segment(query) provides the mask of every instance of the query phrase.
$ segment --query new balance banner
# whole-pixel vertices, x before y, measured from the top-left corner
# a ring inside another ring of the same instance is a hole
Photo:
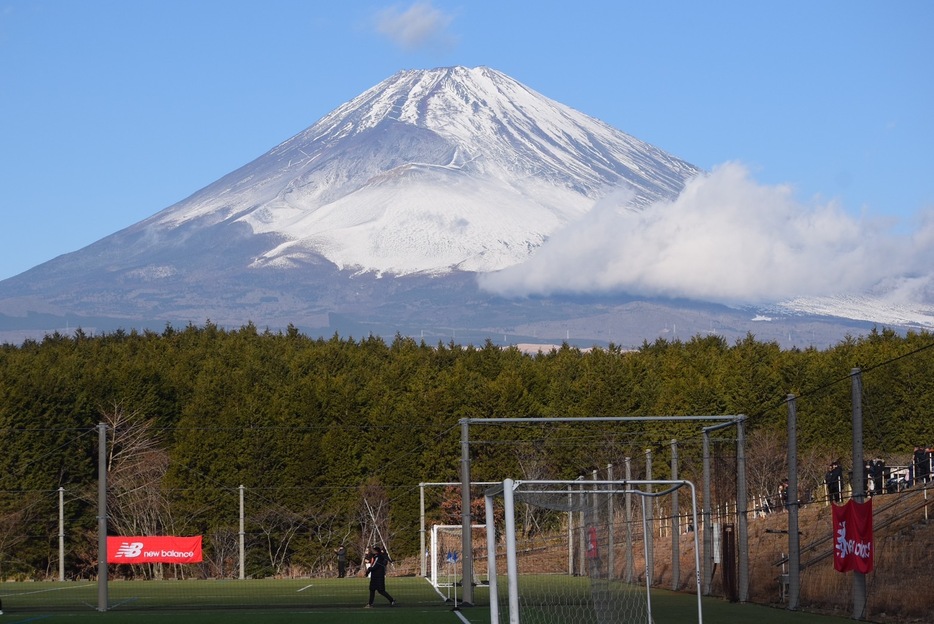
[[[832,505],[832,511],[834,538],[834,567],[837,571],[844,572],[854,570],[863,573],[871,572],[873,568],[873,539],[872,500],[862,503],[850,500],[843,505]]]
[[[127,564],[148,563],[197,563],[202,562],[202,536],[185,537],[165,536],[151,536],[115,537],[107,536],[107,563]]]

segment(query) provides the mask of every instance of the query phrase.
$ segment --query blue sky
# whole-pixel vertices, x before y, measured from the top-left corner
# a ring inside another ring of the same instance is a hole
[[[429,2],[174,0],[0,0],[0,280],[75,250],[166,208],[309,126],[328,112],[401,69],[485,65],[497,69],[549,97],[586,113],[707,170],[740,162],[757,185],[788,185],[802,205],[831,203],[857,218],[889,219],[884,227],[910,232],[919,214],[934,207],[934,35],[934,3],[925,0],[867,1],[702,2],[433,0]]]

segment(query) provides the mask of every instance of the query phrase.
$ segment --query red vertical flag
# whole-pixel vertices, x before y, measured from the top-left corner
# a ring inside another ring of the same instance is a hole
[[[834,567],[837,571],[844,572],[853,570],[863,573],[871,572],[873,568],[873,542],[872,499],[868,500],[864,503],[859,503],[851,499],[842,505],[832,505],[832,512],[834,539]]]

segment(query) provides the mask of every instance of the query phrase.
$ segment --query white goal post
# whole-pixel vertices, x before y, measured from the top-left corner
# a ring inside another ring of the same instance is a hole
[[[430,573],[429,578],[431,583],[435,588],[452,587],[458,583],[458,573],[463,555],[461,551],[463,543],[462,526],[449,524],[436,524],[431,527],[430,550],[429,559]],[[479,542],[478,547],[486,549],[486,525],[476,524],[471,526],[472,540],[473,544]],[[479,584],[475,567],[472,583]]]
[[[485,496],[491,624],[530,622],[602,623],[623,621],[644,624],[655,624],[652,613],[651,572],[653,531],[650,508],[656,498],[668,495],[684,487],[690,488],[694,528],[698,526],[696,492],[693,484],[687,480],[529,481],[506,479],[502,483],[487,489]],[[700,548],[697,531],[692,531],[694,557],[693,579],[697,598],[697,623],[702,623]],[[582,565],[580,574],[569,566],[560,571],[555,566],[563,548],[565,557],[576,548]],[[500,500],[503,512],[502,534],[505,542],[503,551],[497,551],[495,505]],[[635,496],[641,503],[641,513],[631,514],[628,501]],[[518,506],[527,521],[521,535],[517,530]],[[640,572],[634,563],[641,556],[646,567]],[[527,518],[538,517],[532,530]],[[620,508],[620,500],[627,500],[626,509]],[[553,538],[565,532],[564,541]]]

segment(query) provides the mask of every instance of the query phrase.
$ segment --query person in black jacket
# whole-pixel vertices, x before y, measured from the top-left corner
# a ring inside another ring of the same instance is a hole
[[[337,557],[338,573],[338,578],[345,578],[346,574],[347,555],[345,545],[341,545],[334,551]]]
[[[390,602],[390,606],[395,606],[395,602],[391,595],[385,590],[385,581],[386,569],[390,560],[387,553],[379,546],[374,546],[373,549],[375,556],[371,566],[367,569],[366,574],[370,577],[369,588],[369,600],[365,607],[372,608],[376,592],[383,596]]]
[[[837,461],[832,461],[829,471],[825,474],[825,480],[827,484],[829,497],[832,502],[842,502],[842,469]]]

